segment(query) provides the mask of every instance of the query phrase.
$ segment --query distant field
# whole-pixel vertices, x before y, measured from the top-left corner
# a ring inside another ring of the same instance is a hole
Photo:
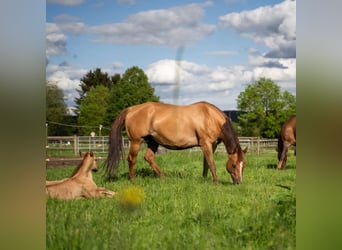
[[[276,153],[258,156],[246,154],[247,163],[242,185],[232,186],[231,176],[225,170],[226,155],[222,153],[215,154],[219,185],[213,185],[210,171],[207,179],[202,179],[202,153],[182,151],[171,151],[165,154],[157,155],[156,160],[166,177],[162,180],[157,177],[149,166],[143,159],[143,152],[140,153],[136,168],[136,179],[133,185],[128,179],[128,169],[126,161],[120,166],[118,179],[114,181],[106,181],[103,177],[103,169],[94,175],[95,183],[121,193],[128,187],[140,187],[146,196],[144,202],[134,209],[128,209],[120,203],[119,198],[106,198],[87,200],[61,201],[47,197],[46,204],[46,249],[53,249],[295,249],[296,203],[296,158],[289,152],[287,168],[282,172],[274,169],[277,162]],[[46,169],[46,179],[51,180],[64,178],[70,175],[75,166],[68,168]]]

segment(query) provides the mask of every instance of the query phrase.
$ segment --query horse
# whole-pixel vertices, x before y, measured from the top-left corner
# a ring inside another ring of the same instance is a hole
[[[55,184],[60,183],[74,176],[77,172],[82,163],[76,167],[69,178],[65,178],[60,180],[56,180],[50,181],[46,180],[46,186]],[[97,165],[95,165],[94,167],[93,165],[92,172],[97,172],[98,170]],[[80,151],[79,154],[82,159],[84,158],[85,154]]]
[[[296,145],[296,115],[291,115],[288,119],[283,125],[280,133],[278,139],[278,162],[277,169],[281,170],[285,168],[287,159],[287,152],[290,146],[294,145],[295,147]]]
[[[246,153],[247,149],[242,150],[237,137],[230,120],[222,111],[212,104],[205,102],[199,102],[184,106],[175,105],[157,102],[148,102],[141,104],[132,106],[125,109],[120,113],[112,124],[109,137],[109,147],[107,159],[105,163],[106,173],[109,177],[116,175],[120,159],[123,157],[123,151],[122,130],[125,128],[130,144],[127,160],[129,165],[129,177],[132,182],[134,179],[134,168],[141,143],[146,140],[147,148],[144,158],[159,177],[163,177],[164,175],[154,160],[154,156],[157,151],[159,145],[171,150],[182,150],[197,146],[201,148],[203,155],[203,177],[207,177],[208,169],[210,168],[214,183],[218,184],[218,178],[216,174],[216,168],[213,155],[217,146],[220,142],[224,143],[228,155],[228,159],[226,165],[226,169],[230,175],[234,184],[241,184],[245,162],[244,154]]]
[[[80,165],[74,170],[72,174],[69,178],[65,178],[61,180],[51,181],[46,181],[46,195],[56,198],[63,199],[75,199],[84,197],[85,198],[89,198],[109,196],[110,197],[116,195],[116,193],[103,187],[98,187],[93,180],[92,171],[96,172],[98,169],[95,157],[93,152],[88,152],[84,154],[80,153],[83,159]]]

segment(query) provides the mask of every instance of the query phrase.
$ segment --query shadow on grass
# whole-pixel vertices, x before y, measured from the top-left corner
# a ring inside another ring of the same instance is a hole
[[[295,166],[291,164],[286,164],[285,168],[283,170],[282,168],[282,172],[284,170],[291,169],[295,169]],[[276,169],[277,171],[277,164],[267,164],[266,168],[267,167],[269,169]]]

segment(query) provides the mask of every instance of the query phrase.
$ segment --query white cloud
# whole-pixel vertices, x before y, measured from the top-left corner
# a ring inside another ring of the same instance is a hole
[[[188,46],[199,40],[203,39],[211,34],[216,30],[216,26],[202,23],[202,19],[204,14],[204,7],[209,4],[191,4],[167,9],[153,10],[141,12],[128,16],[123,22],[99,25],[89,26],[81,22],[63,22],[58,25],[62,30],[75,33],[85,32],[95,35],[94,42],[120,44],[143,44],[173,47],[181,47]]]
[[[46,23],[46,55],[47,57],[54,56],[58,56],[66,53],[67,52],[66,47],[67,41],[67,37],[57,25],[53,23]]]
[[[66,99],[67,106],[74,106],[74,100],[78,95],[76,89],[79,89],[80,79],[89,71],[84,69],[75,69],[71,66],[66,63],[63,63],[59,65],[48,64],[46,68],[46,77],[48,82],[55,82],[64,92]]]
[[[240,65],[227,67],[219,66],[211,68],[205,65],[200,65],[193,62],[185,61],[178,62],[174,60],[161,60],[149,65],[145,71],[149,80],[155,88],[156,94],[161,97],[161,101],[173,103],[175,102],[174,92],[179,88],[177,99],[177,103],[182,104],[187,104],[198,101],[204,100],[209,101],[223,109],[235,109],[237,95],[244,90],[246,84],[252,83],[262,77],[270,78],[278,85],[293,92],[295,91],[295,75],[296,59],[282,59],[278,61],[284,67],[270,67],[266,66],[264,61],[258,62],[258,65],[250,66],[246,66]],[[179,81],[177,84],[177,74],[179,74]]]
[[[145,72],[150,82],[161,84],[176,84],[177,81],[181,82],[184,84],[190,83],[198,79],[205,74],[209,72],[209,68],[207,66],[194,63],[186,61],[178,61],[167,59],[161,60],[151,64],[148,66]]]
[[[62,23],[58,23],[59,28],[65,32],[70,32],[75,34],[79,34],[87,31],[87,26],[82,22],[60,22]]]
[[[296,54],[296,2],[291,0],[287,0],[273,6],[265,6],[254,9],[255,10],[244,11],[237,13],[230,13],[220,17],[221,26],[235,29],[243,36],[254,39],[255,41],[268,47],[271,51],[265,55],[266,57],[277,58],[295,58]]]
[[[119,3],[122,4],[135,4],[136,2],[136,0],[115,0]]]
[[[122,71],[124,66],[121,62],[117,61],[113,62],[112,63],[113,69],[116,71],[120,71],[121,72]]]
[[[237,55],[240,53],[237,51],[233,51],[222,50],[218,51],[210,51],[206,53],[207,55],[218,56],[230,56]]]
[[[48,3],[52,3],[57,4],[69,6],[74,6],[83,4],[86,1],[84,0],[47,0]]]

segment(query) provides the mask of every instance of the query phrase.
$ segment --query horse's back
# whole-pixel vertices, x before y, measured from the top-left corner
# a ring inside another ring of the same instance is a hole
[[[205,102],[200,102],[188,105],[181,106],[155,102],[149,102],[143,104],[132,106],[127,109],[126,124],[126,129],[128,136],[132,139],[140,139],[149,136],[151,136],[162,145],[175,145],[177,147],[189,147],[198,145],[199,137],[204,136],[211,137],[216,139],[221,129],[222,125],[226,120],[224,113],[213,105]]]
[[[214,115],[220,117],[224,123],[224,113],[215,106],[209,103],[203,101],[183,106],[164,103],[156,102],[149,102],[137,105],[132,106],[127,109],[128,113],[126,119],[127,120],[134,119],[140,121],[150,120],[152,118],[159,118],[164,116],[171,117],[175,120],[178,118],[186,117],[191,118],[195,117],[200,118],[204,117],[208,119],[208,115]]]

